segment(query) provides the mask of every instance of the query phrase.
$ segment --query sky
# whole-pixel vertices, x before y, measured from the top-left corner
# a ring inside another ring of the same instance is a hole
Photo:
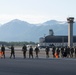
[[[42,23],[49,20],[53,20],[64,21],[68,20],[65,18],[69,17],[73,17],[76,18],[76,0],[0,0],[0,24],[3,24],[10,21],[14,19],[18,19],[29,22],[30,23],[36,24],[38,23]]]

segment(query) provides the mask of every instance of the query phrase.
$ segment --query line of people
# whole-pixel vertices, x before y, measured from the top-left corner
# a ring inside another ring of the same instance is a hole
[[[60,55],[61,55],[62,59],[64,57],[71,58],[76,57],[76,46],[75,48],[67,46],[68,47],[60,47],[62,48],[57,47],[56,49],[55,45],[52,49],[52,53],[54,58],[55,58],[55,53],[57,53],[59,59]],[[75,55],[75,56],[74,57],[74,55]]]
[[[10,59],[13,57],[15,60],[15,50],[13,44],[11,47],[7,47],[11,50]],[[3,57],[5,60],[5,48],[3,44],[1,47],[0,55],[2,59]],[[23,56],[23,58],[26,58],[27,46],[25,44],[22,48]],[[29,58],[31,58],[32,57],[33,59],[33,50],[32,46],[30,46],[29,51]],[[37,46],[34,51],[35,51],[36,55],[36,58],[38,58],[38,54],[40,50],[39,49]]]
[[[0,56],[0,57],[5,59],[5,48],[3,44],[1,47]],[[14,46],[13,45],[10,47],[8,48],[11,49],[11,53],[10,58],[12,57],[12,54],[14,59],[15,59],[15,55]]]
[[[22,48],[23,53],[23,57],[26,58],[26,56],[27,48],[25,44]],[[29,51],[29,58],[31,58],[32,57],[33,59],[33,50],[32,46],[30,46]],[[38,54],[40,51],[38,47],[36,46],[35,50],[34,50],[36,54],[36,58],[38,58]]]
[[[65,57],[69,58],[70,56],[70,58],[75,57],[72,55],[75,55],[76,58],[76,46],[75,48],[65,47],[60,47],[62,48],[56,47],[54,46],[52,49],[52,54],[54,59],[57,55],[57,58],[62,57],[62,58]],[[40,51],[38,47],[37,48],[37,45],[35,49],[32,48],[32,46],[30,46],[29,51],[29,58],[31,58],[32,57],[33,59],[33,51],[35,52],[36,56],[36,58],[40,57],[38,55]],[[8,47],[11,51],[10,55],[10,59],[13,57],[15,60],[15,50],[13,45],[10,46],[12,47]],[[5,58],[5,46],[3,44],[1,47],[1,54],[0,52],[1,58]],[[26,58],[27,48],[27,46],[25,44],[22,48],[23,56],[23,58]],[[46,58],[49,58],[50,54],[49,55],[50,51],[50,49],[51,48],[47,47],[45,49],[46,54]]]

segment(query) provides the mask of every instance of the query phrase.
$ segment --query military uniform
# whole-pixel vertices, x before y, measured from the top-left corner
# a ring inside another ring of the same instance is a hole
[[[31,55],[33,59],[33,50],[32,45],[29,50],[29,59]]]
[[[46,53],[46,56],[48,59],[49,55],[49,51],[50,51],[49,47],[46,47],[46,51],[45,49]]]
[[[15,55],[14,46],[11,46],[10,50],[11,48],[11,54],[10,59],[12,56],[12,54],[14,59],[15,59]]]
[[[2,56],[4,56],[5,59],[5,48],[3,44],[1,48]]]
[[[35,48],[36,56],[38,59],[39,48],[37,47]]]
[[[26,54],[27,48],[25,45],[22,47],[23,55],[23,57],[26,58]]]

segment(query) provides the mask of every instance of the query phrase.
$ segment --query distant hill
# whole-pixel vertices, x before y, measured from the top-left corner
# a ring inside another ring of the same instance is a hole
[[[1,23],[0,26],[2,25]]]
[[[0,41],[31,41],[38,42],[40,37],[43,37],[45,33],[47,36],[49,33],[49,29],[53,29],[54,33],[54,35],[67,35],[68,33],[68,24],[66,22],[62,22],[54,20],[51,20],[43,23],[39,25],[27,23],[27,22],[16,19],[13,20],[5,24],[0,26]],[[74,30],[74,35],[76,35],[76,28],[75,30],[76,26],[76,23],[74,23],[74,28],[73,26]]]

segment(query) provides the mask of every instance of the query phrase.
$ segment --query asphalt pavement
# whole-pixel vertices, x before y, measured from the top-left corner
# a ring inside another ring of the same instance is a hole
[[[7,58],[5,59],[0,59],[0,75],[76,75],[76,59],[75,58],[71,59],[73,58],[62,58],[56,59],[52,58],[46,59],[48,58],[43,58],[35,59],[37,58],[32,59],[31,57],[31,59],[27,58],[26,59],[20,58],[13,59]]]

